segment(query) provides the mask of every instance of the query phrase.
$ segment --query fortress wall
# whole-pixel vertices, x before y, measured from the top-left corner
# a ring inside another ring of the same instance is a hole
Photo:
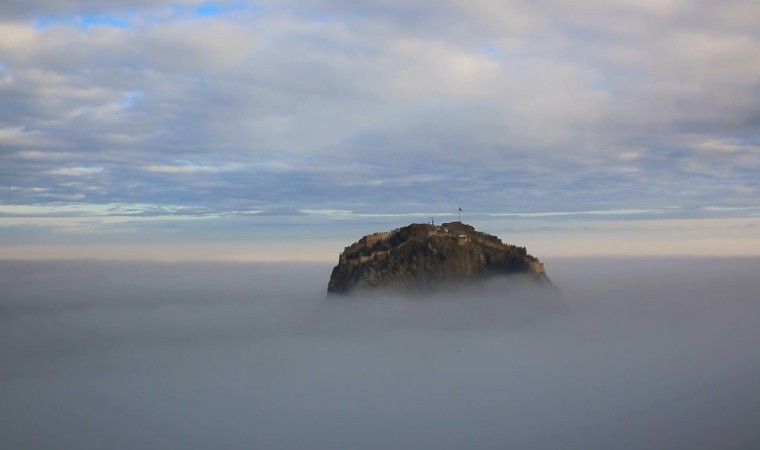
[[[388,239],[394,232],[379,232],[368,236],[366,236],[365,246],[370,247],[379,242]]]
[[[339,257],[340,262],[347,262],[345,261],[362,263],[370,260],[376,257],[382,258],[387,257],[388,251],[373,252],[371,255],[360,255],[361,250],[364,249],[370,248],[377,243],[388,239],[401,229],[397,228],[391,231],[373,233],[373,234],[363,237],[362,239],[348,247],[345,247],[344,250]]]
[[[529,263],[529,270],[530,272],[539,273],[545,273],[545,271],[544,264],[539,262],[533,261]]]
[[[387,258],[390,251],[384,250],[374,252],[368,255],[363,255],[353,254],[347,255],[342,253],[339,259],[341,263],[359,264],[367,262],[373,260],[382,260]]]

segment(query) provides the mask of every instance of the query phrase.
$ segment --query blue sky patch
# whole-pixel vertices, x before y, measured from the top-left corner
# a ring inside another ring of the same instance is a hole
[[[234,2],[236,3],[222,4],[208,3],[197,7],[194,11],[195,16],[202,17],[211,17],[224,15],[236,12],[260,12],[264,8],[254,5],[250,5],[243,2]]]
[[[104,26],[123,29],[128,27],[128,21],[123,16],[122,18],[111,16],[52,16],[39,19],[34,22],[35,29],[42,30],[55,26],[73,27],[86,30],[94,26]]]
[[[127,94],[126,98],[122,99],[121,106],[124,108],[130,108],[134,106],[134,104],[142,98],[143,94],[141,91],[132,91]]]
[[[482,50],[486,55],[493,56],[499,53],[499,49],[496,45],[490,44],[485,46],[484,46]]]

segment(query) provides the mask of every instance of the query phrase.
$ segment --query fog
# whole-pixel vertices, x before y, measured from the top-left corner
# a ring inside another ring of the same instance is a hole
[[[325,299],[331,264],[138,263],[92,261],[0,262],[0,432],[4,448],[23,449],[465,449],[748,449],[760,446],[760,259],[582,259],[546,261],[548,274],[563,293],[560,302],[551,290],[533,291],[516,279],[488,283],[481,288],[461,288],[415,300],[382,294],[362,299]]]

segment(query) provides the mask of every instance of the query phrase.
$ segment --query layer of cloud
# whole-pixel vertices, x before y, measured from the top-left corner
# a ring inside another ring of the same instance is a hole
[[[560,2],[374,2],[222,3],[201,12],[198,3],[145,2],[30,2],[6,4],[0,27],[0,139],[0,182],[7,190],[6,204],[38,204],[69,201],[94,204],[165,202],[228,212],[267,208],[348,210],[370,214],[444,210],[461,202],[481,211],[531,212],[661,208],[672,206],[754,206],[758,204],[760,69],[752,62],[760,51],[754,2],[736,0],[716,6],[702,2],[573,2],[572,7]],[[87,183],[71,183],[74,174],[87,179]]]
[[[96,262],[0,262],[0,357],[0,434],[13,448],[110,449],[158,448],[306,448],[527,449],[751,448],[760,439],[758,393],[760,307],[757,303],[759,259],[703,259],[577,259],[547,263],[549,274],[562,291],[570,313],[515,323],[511,307],[523,300],[529,306],[535,297],[509,295],[502,285],[498,298],[487,298],[488,290],[462,298],[455,293],[414,303],[391,297],[324,304],[329,264],[163,264]]]

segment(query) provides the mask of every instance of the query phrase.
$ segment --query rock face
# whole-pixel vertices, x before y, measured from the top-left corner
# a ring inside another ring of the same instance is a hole
[[[525,248],[506,244],[495,236],[476,231],[472,226],[457,221],[437,226],[429,224],[413,224],[388,232],[372,234],[364,237],[344,250],[340,256],[338,265],[333,269],[328,286],[328,293],[345,294],[358,289],[373,288],[395,288],[421,290],[437,287],[453,281],[466,281],[490,277],[496,275],[525,274],[538,283],[552,285],[538,259],[528,254]]]

